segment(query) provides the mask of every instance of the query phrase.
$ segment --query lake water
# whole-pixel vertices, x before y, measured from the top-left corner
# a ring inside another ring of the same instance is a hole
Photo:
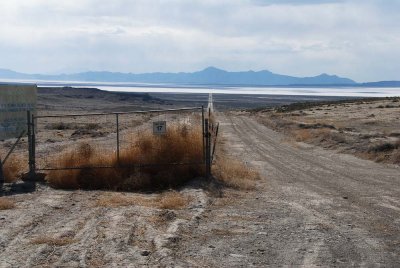
[[[385,97],[400,96],[400,88],[387,88],[343,87],[249,87],[213,86],[187,86],[168,84],[155,84],[133,83],[113,83],[107,82],[103,83],[97,82],[82,82],[78,81],[74,82],[68,81],[39,81],[17,80],[2,81],[6,82],[29,83],[36,83],[39,87],[44,86],[59,86],[88,87],[93,87],[108,91],[130,92],[134,92],[181,93],[208,93],[231,94],[249,94],[272,95],[291,95],[314,96],[338,96],[361,97]]]
[[[369,97],[383,97],[400,96],[400,88],[325,88],[292,88],[256,87],[258,88],[250,87],[226,87],[222,88],[218,87],[202,88],[184,88],[180,87],[174,88],[150,87],[123,87],[99,86],[98,88],[109,91],[138,92],[152,92],[165,93],[169,92],[182,93],[208,93],[231,94],[249,94],[272,95],[292,95],[315,96],[336,96]]]

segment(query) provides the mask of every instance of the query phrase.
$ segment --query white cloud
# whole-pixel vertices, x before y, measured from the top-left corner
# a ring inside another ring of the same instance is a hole
[[[400,55],[400,38],[397,34],[400,24],[397,18],[400,6],[397,1],[389,0],[383,6],[380,1],[366,0],[345,1],[337,0],[316,1],[310,0],[295,1],[257,0],[224,0],[220,1],[202,0],[187,1],[139,0],[135,1],[121,0],[106,1],[84,0],[55,1],[49,0],[0,1],[0,68],[8,68],[28,72],[44,72],[53,73],[58,71],[103,70],[131,72],[166,71],[191,71],[213,65],[230,70],[265,69],[286,74],[308,76],[326,72],[350,77],[360,81],[400,79],[399,69]]]

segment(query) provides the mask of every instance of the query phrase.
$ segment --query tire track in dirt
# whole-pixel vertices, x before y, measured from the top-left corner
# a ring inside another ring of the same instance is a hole
[[[192,188],[188,186],[180,191],[183,196],[187,197],[188,202],[183,208],[175,210],[161,209],[157,207],[139,203],[120,206],[104,206],[98,204],[99,198],[112,195],[116,195],[139,200],[156,198],[158,194],[117,193],[97,191],[65,191],[42,187],[35,192],[28,194],[20,194],[10,197],[17,201],[17,207],[11,210],[0,211],[0,243],[2,251],[0,253],[0,267],[123,267],[154,266],[171,263],[171,255],[176,244],[180,240],[181,232],[195,225],[208,205],[209,200],[207,194],[200,188]]]
[[[290,174],[298,174],[294,177],[302,186],[306,185],[320,195],[319,199],[323,199],[321,193],[325,196],[334,196],[338,194],[344,197],[351,202],[342,202],[340,209],[343,214],[348,210],[347,214],[351,214],[352,219],[347,221],[354,223],[350,226],[362,226],[363,230],[359,240],[364,236],[373,234],[376,230],[376,226],[383,226],[387,230],[391,230],[390,234],[395,234],[395,230],[399,230],[399,226],[395,220],[400,217],[398,213],[382,208],[385,203],[382,197],[385,194],[396,197],[400,196],[399,179],[399,172],[398,168],[391,168],[362,160],[352,162],[358,162],[354,167],[345,163],[346,159],[335,159],[335,161],[326,156],[326,152],[336,157],[345,155],[334,154],[326,151],[323,151],[325,157],[321,158],[315,151],[309,152],[294,149],[284,145],[277,143],[278,134],[260,126],[255,122],[247,118],[241,118],[235,118],[238,125],[245,126],[248,131],[239,135],[249,140],[264,140],[273,146],[277,153],[273,157],[279,160],[275,162],[276,168],[286,171],[286,178]],[[382,246],[386,246],[387,235],[383,234],[386,239],[380,238]],[[318,169],[303,169],[308,164],[318,167]],[[366,252],[362,255],[366,258],[371,257],[371,252]],[[368,214],[374,215],[374,217],[365,218],[363,214]],[[261,150],[261,154],[269,152],[266,150]],[[329,210],[323,214],[331,214]],[[296,185],[296,190],[299,190],[299,185]],[[324,190],[324,192],[318,191],[318,189]],[[360,210],[364,213],[359,215]],[[397,244],[398,236],[395,241]],[[235,131],[241,131],[236,128]],[[378,176],[381,180],[377,180]]]
[[[183,241],[178,260],[194,265],[215,267],[296,265],[303,266],[377,266],[395,267],[400,265],[399,257],[400,227],[398,219],[400,214],[396,209],[400,191],[400,172],[398,168],[378,164],[314,147],[302,145],[297,147],[282,143],[283,136],[257,123],[254,119],[243,116],[221,116],[221,127],[233,154],[257,167],[266,178],[260,181],[256,191],[250,194],[241,194],[241,199],[223,208],[214,207],[206,221],[201,222],[198,229],[194,231],[192,240]],[[242,235],[235,232],[227,232],[222,236],[203,235],[217,230],[236,230],[243,229]],[[381,206],[390,200],[389,206]]]
[[[247,145],[254,143],[256,148],[252,150],[258,152],[258,156],[262,158],[271,151],[266,147],[272,147],[275,153],[272,157],[268,158],[268,162],[274,166],[274,169],[279,171],[279,177],[282,179],[289,179],[290,183],[301,181],[302,186],[307,186],[303,188],[312,189],[311,193],[298,187],[289,187],[286,190],[286,196],[289,196],[291,191],[300,191],[305,196],[318,200],[326,199],[327,195],[332,195],[330,192],[339,193],[339,196],[348,195],[349,192],[343,193],[343,189],[338,189],[335,184],[329,181],[324,182],[324,186],[318,185],[317,181],[330,175],[331,172],[325,172],[323,168],[317,168],[302,170],[308,164],[321,167],[321,165],[312,160],[305,159],[304,155],[299,157],[299,153],[283,145],[281,146],[272,139],[265,135],[269,131],[257,132],[253,125],[248,124],[249,119],[235,118],[235,124],[230,117],[235,130],[242,139],[246,140]],[[300,201],[295,200],[287,203],[300,213],[306,213],[312,222],[316,220],[320,223],[330,226],[336,233],[347,237],[350,230],[345,227],[335,228],[331,225],[331,221],[329,216],[321,213],[307,206]],[[358,251],[360,258],[369,258],[368,253],[364,253],[357,249],[356,245],[352,245],[351,251]],[[310,265],[309,261],[316,258],[309,258],[308,254],[304,255],[304,265]],[[319,248],[319,246],[313,246],[310,251],[312,255],[315,255],[315,248]],[[323,203],[332,205],[332,201],[326,200]],[[322,245],[324,242],[318,241],[315,245]],[[235,125],[243,126],[241,128],[235,127]],[[259,134],[264,132],[264,136]],[[357,239],[362,241],[362,237]],[[268,142],[268,146],[264,145]],[[264,140],[264,143],[259,142]],[[301,163],[302,160],[306,163]],[[333,185],[334,190],[331,189]]]

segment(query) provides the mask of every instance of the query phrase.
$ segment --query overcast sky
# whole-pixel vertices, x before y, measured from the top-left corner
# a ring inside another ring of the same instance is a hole
[[[326,73],[348,77],[360,82],[382,80],[400,80],[400,0],[319,0],[168,0],[0,0],[0,67],[28,73],[67,73],[91,70],[102,70],[139,73],[160,71],[165,72],[194,71],[213,66],[232,71],[245,70],[268,70],[277,73],[299,76],[311,76]]]

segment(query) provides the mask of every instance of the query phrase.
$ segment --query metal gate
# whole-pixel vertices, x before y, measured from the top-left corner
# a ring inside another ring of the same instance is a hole
[[[81,169],[88,168],[87,163],[72,162],[66,165],[56,161],[65,151],[72,155],[85,153],[85,150],[95,149],[98,154],[114,158],[115,162],[99,162],[89,168],[113,168],[117,165],[122,166],[127,164],[121,158],[138,145],[135,137],[151,133],[157,139],[163,139],[163,134],[167,133],[171,127],[183,132],[189,129],[199,131],[202,141],[202,156],[198,159],[187,161],[183,159],[177,160],[172,156],[168,159],[160,160],[153,162],[144,156],[135,162],[135,168],[164,165],[199,165],[204,166],[207,178],[211,175],[211,167],[219,127],[210,120],[210,110],[206,113],[204,107],[191,107],[189,108],[156,110],[124,112],[79,114],[35,115],[28,112],[29,173],[30,177],[34,178],[37,173],[54,170]],[[160,128],[158,134],[154,128],[155,124]],[[166,130],[161,129],[164,124]],[[131,169],[133,164],[129,164]]]

